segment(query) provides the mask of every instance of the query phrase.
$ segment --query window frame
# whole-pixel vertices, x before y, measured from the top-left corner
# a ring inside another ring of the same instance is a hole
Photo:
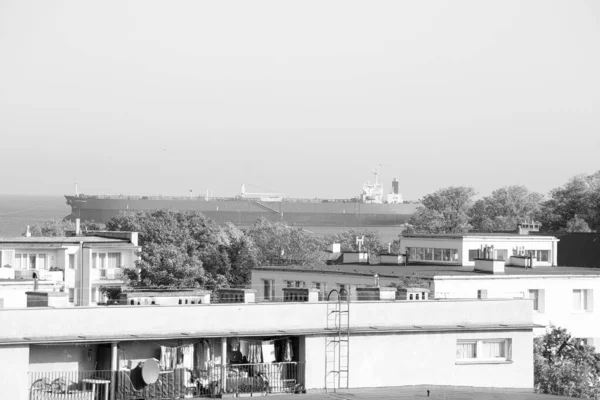
[[[455,362],[457,365],[462,364],[499,364],[512,363],[512,338],[486,338],[484,339],[456,339],[456,351]],[[475,354],[475,358],[459,358],[458,350],[459,345],[465,343],[476,343]],[[484,357],[484,345],[491,343],[502,343],[502,352],[503,356],[499,357]]]
[[[577,288],[579,289],[572,289],[572,313],[589,313],[593,311],[593,289]],[[581,292],[579,303],[579,307],[576,309],[574,299],[575,292]]]
[[[263,299],[266,301],[274,301],[275,297],[275,283],[273,279],[262,279],[263,285]]]

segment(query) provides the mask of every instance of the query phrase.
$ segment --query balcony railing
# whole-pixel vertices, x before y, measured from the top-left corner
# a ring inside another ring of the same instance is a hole
[[[100,269],[93,269],[92,279],[99,280],[112,280],[121,279],[123,268],[102,268]]]
[[[29,400],[109,400],[110,386],[113,381],[113,372],[109,371],[70,371],[66,372],[29,372]]]
[[[178,368],[160,372],[157,382],[147,385],[143,382],[139,368],[114,372],[108,371],[33,372],[29,373],[30,400],[110,400],[110,392],[113,384],[115,392],[115,400],[130,400],[142,398],[147,400],[184,398],[185,397],[214,397],[222,393],[237,394],[272,394],[295,393],[304,384],[304,363],[292,362],[280,362],[282,363],[238,364],[215,365],[203,370],[199,369]]]

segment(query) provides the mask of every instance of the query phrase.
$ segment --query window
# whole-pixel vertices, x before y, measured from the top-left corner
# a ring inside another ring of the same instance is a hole
[[[47,254],[15,254],[15,269],[45,269],[47,268],[46,264]]]
[[[457,344],[457,350],[456,359],[477,359],[477,341],[459,341]]]
[[[75,269],[75,254],[69,254],[69,268],[71,269]]]
[[[119,253],[108,253],[108,268],[119,268],[121,265],[121,254]]]
[[[527,250],[525,253],[527,256],[535,258],[539,262],[550,262],[550,250]]]
[[[496,254],[497,260],[501,260],[506,261],[508,258],[508,250],[504,249],[502,250],[498,249],[500,250],[496,250]]]
[[[431,261],[454,262],[458,262],[458,249],[430,248],[429,247],[425,248],[418,247],[412,248],[407,247],[406,250],[409,255],[409,260],[420,261]]]
[[[121,267],[121,253],[116,252],[102,253],[96,252],[92,252],[92,268],[98,268],[102,269],[109,268],[117,268]]]
[[[76,289],[70,288],[68,290],[68,300],[71,304],[72,303],[74,302],[75,290]]]
[[[539,309],[539,291],[535,289],[531,289],[533,290],[529,290],[529,298],[532,299],[533,299],[533,309],[534,311],[538,311]]]
[[[263,280],[263,284],[264,292],[263,294],[264,300],[274,300],[275,296],[275,288],[274,281],[272,280]]]
[[[536,257],[538,261],[543,262],[549,262],[549,255],[550,251],[548,250],[537,250],[536,253]]]
[[[458,362],[496,362],[509,361],[511,356],[511,339],[481,339],[479,340],[458,340],[456,348],[456,358]]]
[[[478,256],[479,251],[475,249],[476,250],[469,250],[468,253],[468,260],[470,261],[474,261]]]
[[[286,287],[290,288],[292,287],[299,288],[304,287],[306,286],[304,281],[285,281],[286,285]]]
[[[573,307],[573,311],[579,312],[588,311],[592,311],[593,297],[593,293],[591,289],[574,289],[572,295]]]

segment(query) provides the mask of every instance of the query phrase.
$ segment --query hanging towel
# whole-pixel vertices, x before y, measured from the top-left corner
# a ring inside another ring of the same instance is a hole
[[[241,340],[240,343],[240,350],[243,356],[248,358],[249,356],[249,347],[250,343],[247,341]]]
[[[292,361],[293,357],[293,350],[291,341],[288,337],[288,339],[286,339],[284,349],[284,356],[283,360],[287,362],[288,362]]]
[[[262,354],[263,362],[266,363],[270,363],[275,362],[276,359],[275,354],[275,350],[274,341],[263,341],[262,344]]]

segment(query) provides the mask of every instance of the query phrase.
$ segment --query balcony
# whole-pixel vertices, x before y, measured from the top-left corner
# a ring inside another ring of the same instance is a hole
[[[223,394],[235,395],[242,397],[254,394],[279,394],[294,393],[303,385],[304,373],[304,363],[294,362],[212,365],[205,370],[184,368],[160,371],[156,382],[148,385],[140,384],[139,379],[136,375],[138,369],[113,371],[29,372],[29,399],[34,400],[81,400],[108,399],[114,384],[115,400],[130,400],[142,398],[149,400],[160,399],[171,399],[187,397],[213,397]]]
[[[55,271],[51,271],[42,269],[14,269],[14,279],[34,279],[34,273],[37,279],[51,281],[60,282],[64,282],[64,271],[60,270]]]
[[[123,269],[121,268],[102,268],[100,269],[92,269],[91,276],[91,280],[118,280],[122,279],[122,275]]]

